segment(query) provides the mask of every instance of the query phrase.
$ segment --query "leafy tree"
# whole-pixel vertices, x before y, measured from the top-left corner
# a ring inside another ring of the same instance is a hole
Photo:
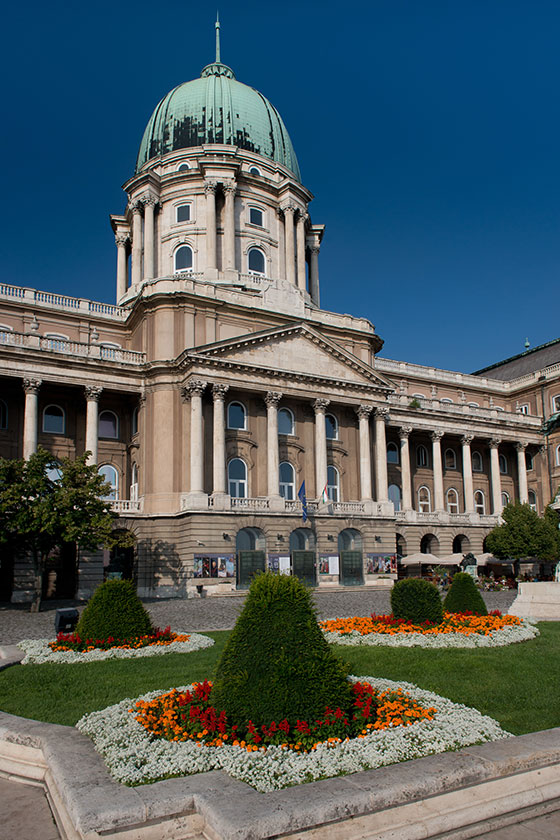
[[[502,512],[503,524],[494,528],[486,538],[487,549],[499,558],[509,558],[520,559],[524,557],[536,557],[542,560],[549,561],[554,560],[560,553],[560,539],[557,526],[558,518],[555,511],[547,509],[543,519],[527,504],[516,503],[507,505]],[[556,517],[556,531],[554,527],[554,517]]]
[[[21,554],[29,554],[33,563],[35,582],[35,596],[31,610],[38,611],[40,607],[43,575],[49,555],[56,548],[66,543],[74,543],[81,549],[94,550],[100,545],[111,547],[131,538],[113,534],[113,523],[116,517],[106,497],[110,488],[94,465],[87,465],[88,452],[76,460],[65,458],[57,465],[57,475],[52,475],[53,456],[40,447],[28,460],[0,460],[0,543]]]

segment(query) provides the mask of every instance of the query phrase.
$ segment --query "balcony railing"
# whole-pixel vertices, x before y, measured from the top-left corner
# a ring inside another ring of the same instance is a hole
[[[81,313],[86,313],[104,318],[116,319],[120,321],[126,320],[130,312],[128,309],[115,305],[41,291],[29,288],[4,284],[0,284],[0,298],[15,299],[31,303],[36,303],[59,309]]]
[[[136,500],[114,500],[111,504],[111,509],[115,512],[120,514],[143,513],[143,498]]]
[[[232,509],[256,511],[264,510],[268,510],[270,506],[268,498],[231,498],[231,507]]]
[[[33,334],[16,332],[5,330],[0,330],[0,347],[11,347],[38,350],[51,353],[60,353],[72,357],[99,359],[121,364],[137,366],[144,364],[146,359],[146,353],[98,344],[89,344],[56,337],[40,336]]]

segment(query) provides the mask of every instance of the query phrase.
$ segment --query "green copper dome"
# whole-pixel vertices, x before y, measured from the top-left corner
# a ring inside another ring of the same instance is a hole
[[[231,69],[217,60],[203,69],[200,78],[181,84],[168,93],[157,106],[147,126],[140,146],[136,169],[137,173],[149,160],[172,151],[216,143],[236,146],[284,165],[300,180],[299,166],[289,135],[277,110],[260,92],[237,81]]]

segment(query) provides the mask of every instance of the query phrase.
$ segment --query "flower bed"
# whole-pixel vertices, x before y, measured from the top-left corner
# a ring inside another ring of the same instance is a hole
[[[470,648],[503,646],[531,639],[540,634],[533,622],[510,615],[501,615],[498,610],[486,616],[473,615],[469,613],[459,614],[445,612],[443,622],[438,625],[427,622],[419,626],[390,616],[380,616],[373,614],[367,617],[338,618],[319,622],[328,642],[344,645],[380,645],[404,647],[418,646],[431,648],[458,647]]]
[[[323,778],[360,771],[509,736],[494,720],[466,707],[407,683],[398,683],[372,677],[351,677],[353,683],[370,685],[371,689],[358,689],[359,699],[367,704],[368,697],[375,695],[380,700],[378,708],[387,707],[381,713],[380,726],[362,726],[356,737],[332,737],[311,743],[308,748],[296,749],[298,741],[292,742],[292,749],[280,726],[279,742],[262,746],[254,741],[242,744],[239,738],[224,739],[216,721],[217,732],[204,731],[199,714],[192,731],[173,734],[177,723],[173,716],[180,707],[179,697],[190,693],[197,706],[204,700],[196,696],[197,686],[180,687],[173,692],[151,692],[135,700],[127,699],[104,710],[84,716],[77,724],[78,729],[92,738],[96,748],[103,756],[114,778],[125,784],[134,785],[169,777],[220,769],[264,792]],[[421,712],[412,725],[403,725],[407,710]],[[292,732],[288,736],[302,741],[301,734]],[[160,737],[161,731],[166,731],[172,740]],[[208,684],[202,684],[202,695],[206,693]]]
[[[215,641],[209,637],[195,633],[173,633],[167,628],[152,635],[135,639],[123,640],[110,639],[102,640],[88,640],[84,642],[74,635],[70,636],[59,635],[55,641],[45,639],[39,640],[24,640],[17,645],[27,654],[21,664],[41,664],[49,662],[73,664],[110,659],[124,659],[140,657],[149,657],[169,653],[186,653],[212,646]]]

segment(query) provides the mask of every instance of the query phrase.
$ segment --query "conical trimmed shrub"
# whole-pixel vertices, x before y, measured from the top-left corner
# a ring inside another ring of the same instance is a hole
[[[467,573],[461,572],[454,575],[451,586],[445,598],[443,606],[446,611],[453,613],[462,613],[469,611],[478,615],[487,615],[487,609],[483,599],[473,580],[472,576]]]
[[[217,667],[217,674],[211,699],[216,709],[225,710],[230,720],[242,722],[250,720],[257,725],[287,719],[292,726],[299,720],[314,720],[323,717],[326,707],[348,709],[352,700],[346,666],[333,653],[320,630],[309,592],[296,577],[267,573],[254,577],[243,609],[230,636]]]
[[[90,639],[105,639],[112,637],[119,639],[127,639],[144,636],[151,633],[153,629],[149,615],[137,594],[132,581],[115,579],[107,581],[99,586],[83,612],[76,628],[76,632],[83,640]]]

